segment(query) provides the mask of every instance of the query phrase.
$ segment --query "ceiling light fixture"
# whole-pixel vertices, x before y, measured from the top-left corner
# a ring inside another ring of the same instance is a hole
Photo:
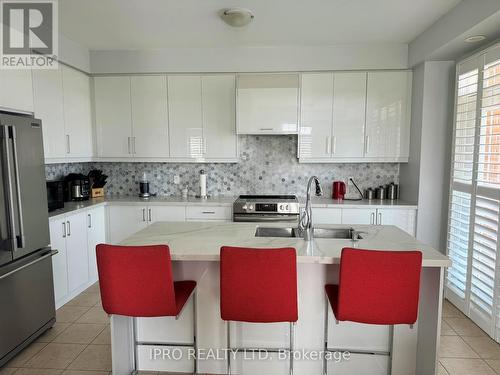
[[[465,42],[470,43],[476,43],[482,41],[486,39],[486,36],[482,35],[476,35],[468,37],[465,40]]]
[[[219,15],[224,22],[229,25],[233,27],[242,27],[247,25],[253,20],[254,16],[250,10],[241,8],[230,8],[228,9],[222,9],[219,13]]]

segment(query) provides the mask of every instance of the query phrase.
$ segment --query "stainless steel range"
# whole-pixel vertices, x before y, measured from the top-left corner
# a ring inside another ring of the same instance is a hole
[[[299,203],[296,195],[240,195],[233,205],[233,221],[238,222],[261,222],[298,221],[299,217]]]

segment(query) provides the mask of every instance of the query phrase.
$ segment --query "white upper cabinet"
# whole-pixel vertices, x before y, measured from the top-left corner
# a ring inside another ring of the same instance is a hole
[[[72,158],[91,158],[93,154],[92,119],[91,113],[90,90],[90,80],[88,76],[76,70],[62,65],[62,72],[63,92],[65,125],[66,135],[66,147],[67,157]]]
[[[66,161],[86,161],[92,158],[94,153],[91,114],[90,91],[90,78],[85,74],[61,64],[58,70],[33,70],[33,96],[35,117],[40,118],[42,122],[45,158],[47,163]]]
[[[32,74],[31,70],[23,70],[11,69],[13,70],[0,69],[0,108],[6,110],[12,111],[33,112],[34,110],[32,82]]]
[[[333,107],[333,125],[332,154],[334,158],[361,158],[364,156],[365,105],[366,101],[366,73],[334,73],[334,80]]]
[[[134,156],[142,158],[167,158],[169,154],[168,122],[167,105],[167,87],[166,76],[162,75],[152,76],[131,76],[131,83],[132,128],[133,135],[132,144]]]
[[[193,75],[179,76],[168,76],[168,100],[170,135],[170,155],[174,158],[186,158],[198,160],[202,160],[204,152],[203,142],[202,115],[202,99],[201,80],[200,76]]]
[[[398,72],[368,72],[367,95],[365,149],[365,156],[369,158],[375,158],[379,160],[398,161],[407,161],[409,154],[409,143],[411,99],[411,72],[402,71]]]
[[[59,68],[58,70],[37,70],[33,71],[34,112],[36,117],[42,120],[43,139],[44,147],[44,154],[46,159],[57,158],[66,158],[66,136],[64,118],[62,71]]]
[[[308,74],[302,74],[301,81],[301,112],[299,141],[300,159],[318,159],[322,158],[329,159],[332,154],[332,127],[333,105],[333,73],[312,73]]]
[[[203,135],[205,158],[212,160],[222,160],[233,159],[237,160],[237,143],[235,119],[235,75],[208,75],[202,77],[202,107],[203,129]]]
[[[401,71],[392,72],[368,72],[302,73],[301,90],[301,119],[299,137],[299,158],[301,162],[408,162],[411,90],[411,72]]]
[[[132,157],[132,130],[131,107],[130,77],[126,76],[114,76],[112,77],[94,77],[94,90],[95,112],[97,139],[97,153],[98,157],[117,158]]]
[[[243,74],[238,76],[237,83],[237,126],[238,134],[296,134],[298,130],[298,108],[299,76],[296,72],[289,74]]]

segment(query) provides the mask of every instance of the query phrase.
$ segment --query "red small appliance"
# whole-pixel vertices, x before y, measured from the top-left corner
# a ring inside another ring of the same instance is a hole
[[[333,183],[332,194],[332,198],[335,200],[343,200],[346,193],[346,186],[344,182],[342,181],[334,181]]]

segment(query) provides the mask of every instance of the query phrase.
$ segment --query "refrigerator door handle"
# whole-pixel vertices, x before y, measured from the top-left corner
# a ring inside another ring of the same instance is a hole
[[[9,239],[11,243],[11,249],[13,252],[16,248],[16,237],[15,220],[14,205],[13,194],[12,181],[11,176],[12,176],[10,156],[9,147],[9,131],[8,126],[2,125],[0,126],[1,132],[1,136],[3,144],[4,151],[4,155],[2,168],[5,172],[4,177],[6,192],[6,199],[8,207],[8,222]]]
[[[15,182],[17,193],[18,219],[19,217],[19,235],[17,238],[17,242],[18,248],[24,248],[25,244],[25,235],[24,226],[23,213],[21,193],[21,186],[19,174],[18,151],[17,143],[16,130],[15,126],[10,126],[10,130],[12,139],[13,151],[14,173],[15,178]]]

